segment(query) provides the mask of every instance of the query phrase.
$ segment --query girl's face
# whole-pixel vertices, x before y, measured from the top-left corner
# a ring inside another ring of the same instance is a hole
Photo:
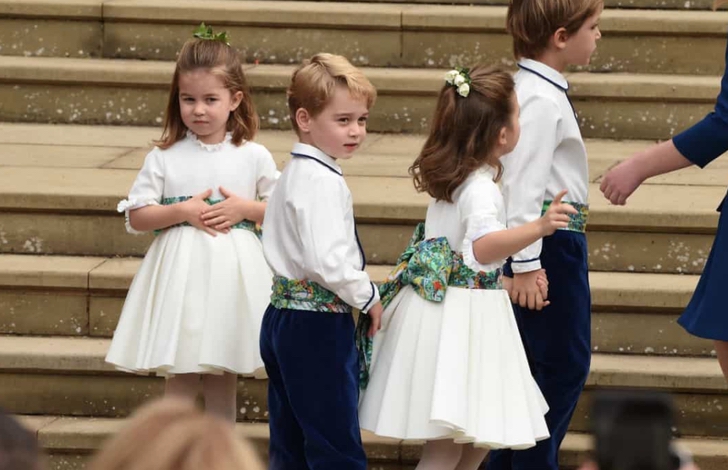
[[[517,144],[520,137],[520,124],[519,120],[520,114],[520,107],[515,92],[511,94],[512,109],[513,109],[508,126],[504,127],[502,132],[500,141],[501,147],[499,153],[499,158],[513,151]]]
[[[179,101],[182,121],[189,130],[195,134],[201,142],[208,144],[215,144],[223,141],[226,133],[226,124],[230,113],[238,107],[242,99],[242,92],[231,93],[224,85],[222,78],[205,69],[199,69],[179,74]]]

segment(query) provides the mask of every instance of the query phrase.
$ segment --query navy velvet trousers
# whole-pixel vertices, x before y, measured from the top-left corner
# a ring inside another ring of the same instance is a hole
[[[515,451],[507,449],[490,452],[487,470],[558,470],[558,450],[564,438],[575,407],[588,375],[591,355],[591,300],[588,276],[586,236],[581,233],[560,230],[553,235],[543,239],[541,262],[549,280],[549,295],[550,305],[541,311],[533,311],[514,305],[514,310],[533,375],[547,401],[550,408],[546,418],[551,437],[526,450]]]
[[[353,318],[351,314],[279,309],[270,305],[264,316],[260,340],[261,353],[269,379],[268,401],[270,432],[270,470],[366,470],[366,458],[362,444],[358,418],[358,356],[355,343]]]

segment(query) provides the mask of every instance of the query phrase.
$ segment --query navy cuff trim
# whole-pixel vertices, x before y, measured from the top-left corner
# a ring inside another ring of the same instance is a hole
[[[540,257],[535,257],[537,258],[534,258],[526,260],[513,260],[510,262],[515,263],[526,263],[540,260]]]
[[[370,282],[370,284],[372,288],[372,293],[369,300],[367,302],[361,310],[363,312],[365,311],[374,298],[375,296],[375,287],[374,283]]]

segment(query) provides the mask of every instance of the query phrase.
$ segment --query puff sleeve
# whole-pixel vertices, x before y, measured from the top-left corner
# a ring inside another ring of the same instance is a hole
[[[125,213],[125,225],[128,232],[134,234],[144,233],[136,230],[130,225],[129,218],[129,211],[151,205],[158,205],[161,203],[164,187],[164,165],[163,158],[159,149],[155,147],[145,158],[144,163],[133,184],[127,199],[120,201],[117,207],[117,211]]]

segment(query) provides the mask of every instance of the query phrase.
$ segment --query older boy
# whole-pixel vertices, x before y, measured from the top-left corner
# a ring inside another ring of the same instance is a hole
[[[261,335],[261,352],[269,378],[270,468],[274,470],[366,470],[366,460],[361,441],[357,412],[358,392],[358,357],[355,345],[352,306],[372,316],[371,336],[378,328],[382,310],[377,289],[364,270],[366,262],[355,228],[351,195],[336,160],[351,158],[365,137],[368,112],[376,97],[375,89],[362,73],[341,56],[317,54],[295,71],[288,92],[288,101],[293,126],[299,138],[292,151],[293,158],[283,172],[267,206],[263,244],[264,254],[274,273],[273,295],[263,320]]]
[[[589,371],[590,355],[590,293],[587,269],[587,247],[584,232],[588,210],[587,200],[588,182],[587,156],[574,110],[567,94],[568,83],[562,74],[569,65],[587,65],[600,37],[598,22],[603,6],[602,0],[512,0],[507,13],[507,29],[512,36],[519,69],[515,77],[517,95],[520,106],[521,139],[513,152],[502,159],[505,168],[502,188],[506,204],[509,227],[519,226],[537,219],[561,189],[568,189],[567,199],[580,213],[574,216],[568,230],[562,230],[533,244],[512,257],[513,286],[511,294],[516,307],[516,315],[534,376],[550,407],[546,419],[552,437],[530,449],[519,451],[505,450],[492,452],[487,469],[492,470],[557,470],[559,449]],[[547,272],[550,290],[548,302],[542,296],[535,280],[542,268]]]

